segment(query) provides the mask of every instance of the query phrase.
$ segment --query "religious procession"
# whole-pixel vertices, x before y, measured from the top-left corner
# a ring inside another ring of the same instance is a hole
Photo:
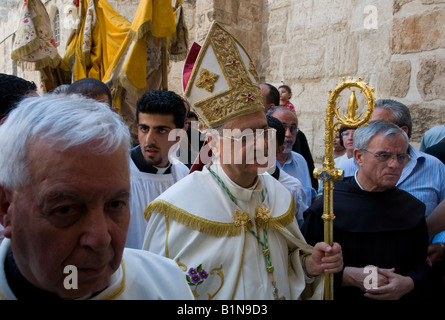
[[[371,5],[331,1],[333,6],[297,1],[208,1],[205,5],[195,1],[20,0],[9,6],[18,17],[2,46],[10,44],[0,78],[0,300],[312,300],[361,301],[381,300],[426,301],[445,298],[445,124],[443,84],[445,65],[443,34],[433,39],[418,34],[443,23],[427,24],[432,20],[445,22],[445,4],[414,1],[376,1]],[[248,309],[267,314],[267,304]],[[66,46],[60,40],[66,32]]]

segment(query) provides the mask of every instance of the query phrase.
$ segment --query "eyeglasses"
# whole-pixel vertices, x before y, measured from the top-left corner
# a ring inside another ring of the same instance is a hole
[[[349,136],[353,137],[351,136],[353,136],[355,130],[346,130],[347,131],[343,131],[341,134],[342,137]]]
[[[223,137],[237,142],[241,142],[245,143],[248,141],[253,141],[259,138],[264,138],[264,140],[266,140],[270,137],[274,138],[275,140],[276,133],[276,129],[272,128],[268,128],[270,129],[259,129],[255,130],[255,133],[253,130],[249,129],[244,130],[243,133],[235,135],[235,134],[230,136],[224,135],[221,136]],[[228,130],[233,132],[234,131],[236,132],[236,130],[230,130]],[[222,130],[225,132],[226,130],[227,129]],[[249,132],[244,132],[247,131]]]
[[[371,152],[365,149],[362,149],[362,151],[367,152],[373,155],[381,162],[386,162],[395,158],[396,158],[398,163],[401,164],[406,164],[410,159],[411,158],[409,154],[398,154],[396,155],[391,153],[385,152],[378,154]]]
[[[285,130],[285,132],[289,129],[291,133],[292,135],[293,133],[293,135],[298,133],[299,131],[299,130],[296,125],[287,125],[283,124],[283,126]]]

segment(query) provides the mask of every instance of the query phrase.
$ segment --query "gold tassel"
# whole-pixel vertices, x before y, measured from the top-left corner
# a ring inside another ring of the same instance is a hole
[[[295,216],[294,203],[293,197],[291,197],[291,202],[289,207],[287,211],[282,215],[278,217],[272,217],[268,208],[263,205],[259,206],[256,210],[255,221],[257,226],[265,230],[270,229],[276,229],[279,227],[285,227],[294,221]]]

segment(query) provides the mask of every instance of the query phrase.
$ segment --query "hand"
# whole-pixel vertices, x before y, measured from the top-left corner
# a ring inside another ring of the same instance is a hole
[[[414,282],[411,277],[401,275],[394,272],[394,269],[382,269],[378,268],[378,273],[384,276],[389,280],[388,284],[382,286],[377,288],[367,289],[364,296],[376,300],[397,300],[414,289]]]
[[[344,268],[342,280],[342,286],[354,286],[360,288],[364,293],[366,290],[364,284],[366,280],[366,277],[368,277],[369,273],[364,271],[365,268],[349,267],[349,266]],[[388,278],[381,274],[377,274],[377,281],[376,286],[379,287],[389,283]]]
[[[431,244],[428,246],[428,250],[427,263],[431,266],[439,258],[443,255],[443,248],[438,244]]]
[[[324,242],[320,242],[315,245],[312,254],[305,259],[306,269],[307,273],[311,276],[316,276],[322,273],[333,273],[340,272],[343,267],[343,259],[341,246],[337,243],[335,243],[331,246]]]

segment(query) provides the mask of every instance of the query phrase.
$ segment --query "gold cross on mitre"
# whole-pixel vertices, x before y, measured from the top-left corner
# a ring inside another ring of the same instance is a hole
[[[205,89],[210,92],[213,92],[214,86],[219,77],[218,75],[211,72],[203,68],[200,72],[200,75],[196,83],[197,88],[201,88]]]
[[[213,22],[206,37],[204,44],[200,50],[186,86],[184,93],[185,98],[190,102],[193,110],[197,115],[204,126],[208,128],[213,128],[242,115],[264,110],[261,92],[258,82],[258,76],[253,63],[248,53],[235,37],[226,30],[217,22]]]

